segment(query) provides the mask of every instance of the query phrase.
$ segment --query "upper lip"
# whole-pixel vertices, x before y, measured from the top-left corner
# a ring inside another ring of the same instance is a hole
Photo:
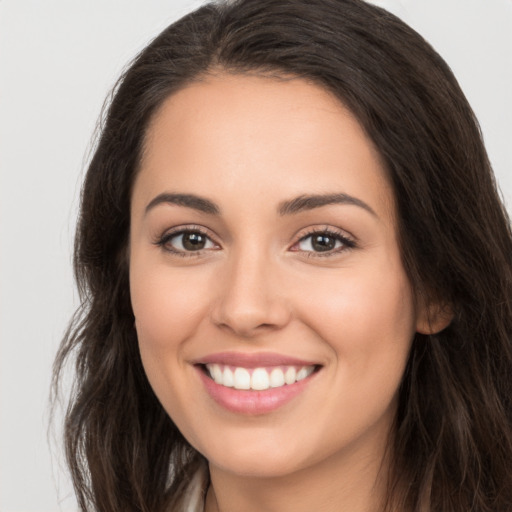
[[[279,366],[310,366],[319,365],[319,363],[305,360],[282,354],[268,352],[254,353],[230,352],[221,352],[204,356],[193,361],[191,363],[204,365],[209,364],[221,364],[238,367],[251,368]]]

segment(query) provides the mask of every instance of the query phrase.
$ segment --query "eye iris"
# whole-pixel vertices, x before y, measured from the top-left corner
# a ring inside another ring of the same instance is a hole
[[[313,236],[311,241],[313,249],[316,251],[323,252],[331,250],[335,248],[336,241],[333,237],[323,234],[319,234]]]
[[[182,240],[183,247],[187,250],[193,251],[200,250],[204,248],[206,243],[206,237],[200,233],[196,233],[192,232],[193,233],[184,233]]]

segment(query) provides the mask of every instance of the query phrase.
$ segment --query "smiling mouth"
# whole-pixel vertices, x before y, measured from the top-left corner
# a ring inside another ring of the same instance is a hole
[[[249,368],[213,363],[209,363],[200,365],[204,373],[219,385],[228,388],[232,388],[238,390],[248,390],[261,391],[289,386],[305,379],[320,369],[321,365],[296,366],[292,365],[282,366]]]

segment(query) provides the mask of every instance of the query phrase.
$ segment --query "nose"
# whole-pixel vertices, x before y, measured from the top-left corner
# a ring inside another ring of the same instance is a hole
[[[212,312],[212,320],[220,328],[244,338],[253,338],[262,333],[282,329],[291,319],[291,310],[289,302],[285,296],[285,291],[280,285],[279,269],[263,254],[248,251],[244,254],[233,255],[226,264],[225,271],[219,277],[219,294]]]

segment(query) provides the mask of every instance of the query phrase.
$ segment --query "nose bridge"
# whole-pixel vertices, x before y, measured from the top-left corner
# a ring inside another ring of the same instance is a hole
[[[228,328],[242,336],[251,336],[263,329],[279,328],[286,324],[289,318],[289,309],[285,299],[279,288],[279,273],[276,267],[277,263],[270,255],[268,250],[256,241],[252,241],[232,250],[231,254],[227,257],[225,270],[219,288],[220,296],[214,314],[214,319],[217,324]]]

